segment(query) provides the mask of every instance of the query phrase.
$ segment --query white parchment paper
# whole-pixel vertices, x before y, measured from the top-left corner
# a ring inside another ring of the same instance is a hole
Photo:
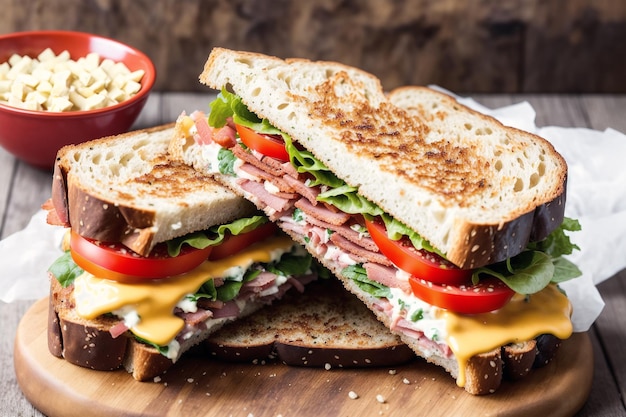
[[[587,331],[600,313],[604,304],[596,288],[598,284],[626,267],[626,178],[623,159],[626,154],[626,135],[611,129],[602,132],[587,129],[552,127],[537,128],[535,124],[535,110],[526,102],[496,109],[488,109],[470,98],[456,97],[461,103],[495,117],[505,124],[535,133],[549,140],[568,162],[569,169],[566,216],[578,219],[582,226],[582,231],[571,234],[572,240],[582,249],[568,258],[581,268],[584,276],[562,284],[574,307],[572,321],[576,332]],[[50,291],[46,269],[61,254],[60,243],[64,232],[63,228],[46,225],[46,213],[42,210],[35,213],[26,228],[0,241],[0,300],[7,302],[18,300],[34,300],[47,296]]]

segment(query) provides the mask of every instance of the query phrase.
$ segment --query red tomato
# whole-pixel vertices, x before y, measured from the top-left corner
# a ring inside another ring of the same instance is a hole
[[[285,162],[289,160],[289,155],[286,150],[284,141],[280,135],[272,135],[260,134],[249,128],[236,124],[235,127],[243,143],[250,148],[262,154]]]
[[[398,267],[416,277],[438,284],[448,284],[452,285],[465,283],[471,278],[472,270],[466,269],[461,269],[438,255],[424,250],[418,250],[414,248],[408,239],[392,240],[387,236],[387,232],[383,223],[377,220],[373,221],[364,220],[371,237],[382,253]]]
[[[455,312],[465,314],[474,314],[483,313],[496,310],[507,304],[515,292],[501,281],[493,277],[482,280],[476,285],[471,284],[471,281],[464,285],[442,285],[436,284],[414,277],[410,277],[409,282],[414,293],[417,297],[430,304]]]
[[[271,236],[275,233],[277,226],[272,222],[268,222],[249,232],[237,235],[228,235],[220,245],[214,247],[209,257],[209,260],[217,260],[225,258],[232,255],[257,242],[265,239]]]
[[[171,258],[167,253],[167,248],[165,244],[157,246],[147,258],[136,254],[120,244],[112,244],[95,242],[72,232],[70,241],[71,255],[78,266],[98,277],[119,280],[152,279],[162,278],[182,274],[195,268],[207,259],[214,247],[210,246],[204,249],[196,249],[184,244],[179,255]]]

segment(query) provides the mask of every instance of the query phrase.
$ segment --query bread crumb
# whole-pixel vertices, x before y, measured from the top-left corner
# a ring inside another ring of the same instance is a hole
[[[160,376],[156,376],[155,378],[154,376],[153,382],[156,383],[157,383],[161,381],[161,377]]]
[[[194,381],[194,379],[192,378],[188,378],[187,381],[189,383],[193,383]]]
[[[410,380],[408,378],[404,378],[403,381],[404,384],[408,385],[410,384]]]
[[[326,363],[324,366],[325,370],[329,370],[331,369],[331,365],[330,363]]]
[[[379,393],[376,397],[376,400],[380,403],[385,403],[386,401],[386,399],[380,394]]]
[[[358,399],[359,397],[357,393],[353,391],[351,391],[348,393],[348,397],[351,399]]]
[[[390,375],[395,375],[397,372],[398,371],[394,369],[390,369],[389,372]]]

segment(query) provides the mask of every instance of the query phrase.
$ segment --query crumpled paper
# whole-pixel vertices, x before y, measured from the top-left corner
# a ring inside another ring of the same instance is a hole
[[[595,286],[626,267],[626,172],[623,168],[623,157],[626,153],[626,135],[611,129],[601,132],[588,129],[552,127],[538,128],[535,124],[535,110],[526,102],[496,109],[486,108],[470,98],[456,97],[461,103],[500,120],[503,124],[516,127],[539,135],[549,140],[568,162],[569,169],[566,216],[578,219],[582,226],[582,231],[569,234],[571,238],[581,249],[568,257],[583,270],[583,276],[562,284],[573,305],[572,321],[576,332],[587,331],[602,311],[604,303]],[[41,210],[34,214],[26,228],[0,241],[0,270],[4,271],[0,277],[0,300],[7,302],[18,300],[34,300],[47,296],[50,291],[46,269],[61,254],[60,243],[64,232],[63,228],[46,225],[46,212]]]

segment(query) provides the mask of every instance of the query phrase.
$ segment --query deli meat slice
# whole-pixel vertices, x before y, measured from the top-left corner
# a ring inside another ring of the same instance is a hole
[[[353,255],[352,257],[359,262],[371,262],[389,266],[393,266],[386,256],[378,252],[370,251],[357,244],[354,243],[337,233],[333,233],[329,239],[338,247],[344,251]]]
[[[363,265],[367,273],[368,278],[391,288],[398,288],[407,293],[411,293],[411,288],[409,282],[406,280],[398,279],[396,274],[398,270],[395,267],[383,265],[372,262],[368,262]]]
[[[313,217],[335,226],[341,225],[347,222],[351,217],[351,215],[343,212],[333,211],[323,204],[315,205],[311,204],[309,200],[305,198],[302,198],[295,203],[296,207],[301,209],[306,214]]]
[[[308,200],[312,205],[318,205],[317,197],[320,192],[319,187],[309,187],[297,177],[292,176],[288,174],[289,175],[284,175],[282,179],[288,184],[296,191]]]
[[[278,212],[284,212],[291,208],[293,204],[291,199],[281,197],[273,194],[266,190],[263,184],[250,180],[245,179],[237,181],[243,190],[252,194],[264,204]]]
[[[253,165],[248,163],[244,163],[239,169],[257,178],[259,178],[260,182],[264,181],[268,181],[280,190],[280,192],[294,194],[293,198],[297,197],[294,193],[295,189],[287,182],[280,177],[275,176]]]
[[[379,252],[379,248],[370,237],[365,236],[357,231],[351,228],[351,226],[347,223],[340,226],[335,226],[313,217],[307,218],[307,222],[316,226],[321,227],[326,229],[330,229],[356,244],[369,251],[375,252]]]
[[[276,169],[269,165],[263,162],[254,155],[248,152],[238,144],[230,149],[236,157],[248,163],[253,165],[270,174],[275,177],[280,177],[284,174],[281,169]]]

